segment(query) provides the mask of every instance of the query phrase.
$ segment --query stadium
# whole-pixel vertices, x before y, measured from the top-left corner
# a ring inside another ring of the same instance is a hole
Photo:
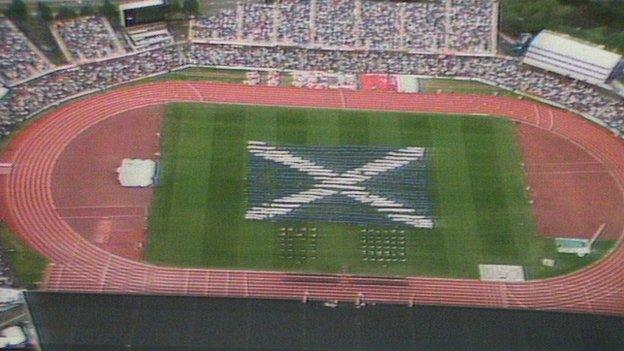
[[[92,15],[55,21],[50,29],[67,64],[55,64],[8,18],[0,17],[0,30],[4,36],[0,112],[0,130],[6,139],[0,158],[1,217],[11,231],[47,260],[39,290],[57,292],[106,293],[276,299],[337,303],[459,306],[624,315],[624,142],[624,102],[621,88],[624,65],[622,56],[560,33],[543,30],[515,57],[499,46],[499,2],[488,0],[452,0],[402,3],[349,0],[282,1],[274,3],[242,3],[189,19],[182,35],[159,15],[169,1],[122,1],[116,20]]]

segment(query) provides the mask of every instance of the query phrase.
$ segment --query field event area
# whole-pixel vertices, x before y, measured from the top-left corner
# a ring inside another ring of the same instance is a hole
[[[163,176],[151,209],[146,258],[153,263],[187,267],[209,267],[327,273],[345,273],[396,276],[421,276],[478,278],[478,265],[483,263],[524,265],[529,279],[567,273],[595,260],[611,243],[598,243],[596,252],[582,258],[557,255],[553,239],[538,235],[522,166],[522,155],[514,122],[493,117],[461,116],[339,110],[196,104],[170,104],[167,109],[162,136],[162,158]],[[307,162],[335,177],[342,177],[368,164],[383,161],[389,155],[406,164],[376,174],[339,194],[331,193],[331,181],[303,169],[302,163]],[[408,214],[422,219],[419,226],[391,218],[392,214],[381,213],[373,200],[364,196],[377,196],[404,205]],[[275,213],[275,200],[303,193],[317,198],[292,210],[282,208]],[[266,150],[298,159],[301,164],[288,165]],[[540,259],[557,258],[557,268],[542,267]],[[400,150],[423,150],[422,155]]]

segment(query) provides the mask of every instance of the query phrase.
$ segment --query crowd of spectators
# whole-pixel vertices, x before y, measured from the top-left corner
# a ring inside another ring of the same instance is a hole
[[[179,46],[169,46],[153,50],[111,59],[104,61],[92,62],[62,70],[59,70],[16,86],[0,101],[0,135],[8,134],[14,125],[21,122],[39,110],[76,95],[99,90],[118,84],[157,73],[166,72],[181,66],[183,62]]]
[[[294,0],[281,2],[277,5],[279,9],[278,16],[278,21],[280,25],[277,26],[277,41],[289,45],[304,45],[310,42],[310,38],[311,34],[310,30],[311,2],[307,0]]]
[[[400,17],[403,7],[394,3],[386,2],[381,2],[363,1],[361,14],[362,18],[362,25],[361,46],[377,50],[386,50],[399,48],[401,44],[401,21]]]
[[[314,21],[314,43],[325,46],[334,47],[355,47],[358,40],[356,38],[359,33],[359,28],[361,24],[361,13],[359,13],[360,7],[356,8],[356,4],[361,4],[357,1],[351,0],[316,0],[313,5],[316,5]]]
[[[431,52],[437,52],[444,48],[447,19],[446,14],[446,8],[443,2],[436,1],[426,2],[422,2],[406,3],[403,20],[404,26],[403,33],[404,46],[416,51]]]
[[[261,4],[254,3],[252,4],[245,4],[242,6],[243,14],[243,29],[242,34],[244,39],[253,42],[272,42],[275,38],[274,34],[275,24],[275,9],[273,5]]]
[[[265,70],[315,71],[345,74],[376,73],[407,74],[440,77],[463,77],[483,80],[513,90],[542,98],[565,107],[602,120],[613,129],[624,134],[624,99],[612,96],[588,84],[543,71],[530,69],[522,64],[519,59],[507,57],[427,54],[398,51],[342,50],[331,50],[281,46],[260,46],[188,43],[174,45],[101,61],[88,63],[50,73],[16,86],[0,101],[0,135],[8,132],[13,125],[20,122],[38,110],[75,95],[104,88],[156,73],[165,72],[187,65],[243,67]]]
[[[496,15],[494,0],[435,0],[409,3],[360,0],[284,0],[273,5],[261,4],[242,4],[235,10],[230,9],[222,10],[212,16],[199,18],[196,22],[194,37],[199,40],[232,41],[236,39],[255,43],[304,46],[313,45],[328,48],[335,48],[437,52],[488,53],[493,50],[493,32],[495,28]]]
[[[48,60],[41,54],[37,52],[25,36],[6,18],[0,18],[0,78],[8,85],[25,79],[43,71],[49,70],[52,66]]]
[[[170,46],[110,60],[86,64],[46,75],[15,87],[1,100],[0,112],[13,117],[3,121],[6,127],[25,118],[39,109],[55,102],[83,92],[99,89],[155,73],[168,71],[186,65],[249,67],[264,69],[350,73],[380,73],[411,74],[444,77],[464,77],[481,79],[502,86],[546,99],[588,115],[601,118],[613,128],[624,131],[624,101],[620,98],[612,97],[585,83],[569,80],[558,75],[526,68],[516,59],[504,57],[474,57],[468,56],[413,54],[403,52],[319,50],[290,47],[278,47],[196,44]]]
[[[114,32],[105,18],[94,16],[88,16],[56,22],[54,25],[65,45],[70,52],[74,60],[90,60],[105,57],[115,53],[121,53],[123,49],[117,44]]]
[[[219,11],[218,15],[215,15],[207,17],[199,17],[195,19],[193,25],[194,37],[207,40],[217,40],[232,41],[238,39],[238,19],[237,10],[233,9],[224,9]]]
[[[485,52],[490,50],[492,45],[492,28],[494,27],[493,18],[494,9],[493,2],[489,0],[451,0],[449,27],[447,34],[447,41],[446,45],[449,50],[457,52]]]

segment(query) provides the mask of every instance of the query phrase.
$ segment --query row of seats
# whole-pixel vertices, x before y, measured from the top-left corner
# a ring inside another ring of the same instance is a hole
[[[612,129],[620,133],[624,132],[624,101],[620,98],[609,95],[588,84],[543,71],[528,69],[517,59],[508,57],[414,54],[405,52],[373,51],[353,51],[310,49],[277,46],[269,47],[195,43],[174,45],[98,62],[92,62],[57,71],[13,87],[0,102],[0,134],[7,134],[12,127],[40,109],[72,96],[95,89],[100,89],[144,76],[166,71],[186,65],[246,67],[254,67],[259,69],[338,72],[349,74],[368,72],[420,75],[442,77],[462,77],[482,80],[507,88],[543,98],[557,104],[604,121]]]
[[[28,78],[32,76],[52,68],[52,64],[32,45],[22,32],[19,31],[16,27],[9,19],[0,17],[0,80],[9,85]]]
[[[318,45],[326,47],[368,48],[378,50],[389,50],[446,51],[484,53],[494,51],[496,30],[497,2],[490,0],[437,0],[402,3],[360,0],[286,0],[273,5],[263,4],[240,4],[234,9],[226,9],[207,17],[200,17],[194,23],[194,38],[200,40],[241,41],[256,43],[276,43],[284,45]]]
[[[115,37],[115,33],[106,19],[102,17],[92,16],[83,17],[56,22],[54,26],[63,42],[62,44],[69,50],[73,60],[86,60],[97,59],[117,53],[123,53],[124,51]]]

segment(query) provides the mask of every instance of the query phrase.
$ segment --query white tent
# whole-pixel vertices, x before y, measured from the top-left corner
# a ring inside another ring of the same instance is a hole
[[[4,304],[21,303],[25,300],[23,300],[22,290],[7,288],[0,288],[0,304]]]
[[[26,336],[23,331],[21,327],[17,326],[13,326],[2,329],[0,332],[0,347],[15,346],[24,344],[27,340]]]
[[[532,41],[525,55],[523,63],[596,85],[604,86],[618,64],[622,59],[622,55],[607,51],[596,45],[572,37],[564,34],[543,30]]]
[[[123,159],[122,162],[121,167],[117,168],[118,175],[118,179],[121,185],[125,187],[146,187],[152,185],[156,169],[156,162],[152,160],[130,159]]]

